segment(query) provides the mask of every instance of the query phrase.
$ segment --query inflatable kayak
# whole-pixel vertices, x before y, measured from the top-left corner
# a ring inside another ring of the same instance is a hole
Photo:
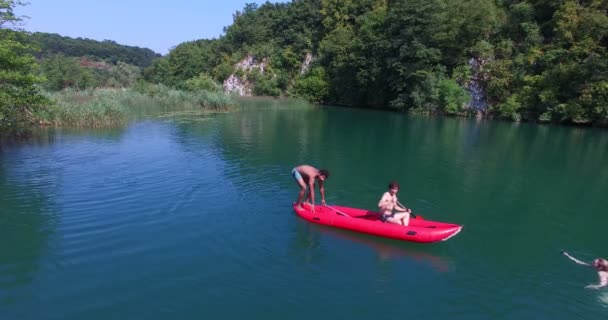
[[[293,209],[300,217],[311,222],[323,225],[389,238],[407,241],[426,243],[444,241],[458,234],[462,230],[462,225],[433,221],[424,219],[411,217],[408,226],[403,226],[396,224],[380,221],[380,213],[368,210],[339,206],[315,206],[315,214],[310,210],[310,206],[306,205],[302,209],[294,204]]]

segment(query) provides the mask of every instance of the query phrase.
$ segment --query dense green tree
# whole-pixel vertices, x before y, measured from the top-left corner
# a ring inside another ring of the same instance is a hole
[[[79,67],[79,58],[67,57],[60,55],[53,55],[41,61],[41,68],[46,78],[44,85],[45,88],[51,90],[60,90],[65,88],[72,87],[80,89],[84,89],[94,85],[91,82],[92,75],[86,74],[88,70]]]
[[[384,58],[388,42],[383,36],[383,22],[386,15],[387,3],[383,0],[357,1],[332,1],[324,0],[322,6],[321,11],[326,34],[320,43],[319,48],[321,63],[326,66],[327,72],[331,83],[329,102],[333,103],[351,105],[380,105],[384,104],[385,91],[382,82],[384,76],[385,64]]]
[[[23,5],[26,3],[18,0],[0,0],[0,27],[5,28],[9,25],[13,25],[23,19],[15,15],[14,10],[16,6]]]
[[[132,86],[140,77],[141,72],[139,67],[120,62],[115,65],[101,61],[91,60],[87,58],[67,57],[60,55],[52,55],[41,60],[41,70],[46,79],[43,84],[46,89],[51,90],[61,90],[66,88],[83,89],[102,87],[124,88]]]
[[[183,43],[174,48],[168,57],[169,76],[168,83],[174,85],[196,76],[202,72],[206,73],[210,73],[214,66],[218,64],[220,58],[216,52],[217,48],[216,42],[209,40],[201,40],[197,41]]]
[[[249,4],[233,15],[233,23],[225,28],[225,34],[217,39],[188,42],[178,46],[144,72],[146,79],[176,87],[204,73],[221,83],[231,75],[236,75],[253,83],[255,95],[297,95],[313,101],[344,105],[388,106],[398,110],[431,113],[467,114],[479,111],[470,107],[472,82],[483,91],[476,92],[487,105],[486,114],[520,120],[607,124],[608,117],[605,104],[608,79],[608,33],[607,0],[578,1],[570,0],[526,0],[522,1],[470,0],[296,0],[282,3]],[[235,64],[247,57],[267,65],[263,74],[255,68],[237,68]],[[307,55],[314,55],[313,68],[307,73],[301,74],[302,64]]]
[[[38,59],[53,55],[60,54],[69,57],[93,56],[101,60],[114,64],[121,62],[142,67],[149,67],[155,59],[161,56],[150,49],[131,46],[121,45],[111,40],[99,41],[90,39],[76,38],[76,39],[55,34],[36,32],[31,35],[33,41],[39,44],[41,50],[37,54]]]
[[[43,107],[44,99],[40,94],[36,85],[42,80],[35,73],[38,67],[33,56],[34,48],[28,43],[24,33],[18,32],[8,28],[22,20],[13,13],[16,5],[23,5],[22,1],[0,0],[0,138],[17,133],[23,128],[26,123],[32,120],[32,113]]]
[[[324,102],[327,97],[329,93],[329,85],[326,73],[323,67],[314,67],[308,74],[300,78],[296,82],[295,87],[295,91],[298,96],[303,97],[309,100],[316,103],[320,103]]]
[[[399,109],[408,109],[435,108],[436,90],[437,80],[445,76],[445,67],[441,63],[443,57],[435,36],[444,32],[444,24],[443,17],[440,13],[442,9],[441,0],[415,0],[411,1],[397,1],[390,5],[386,20],[386,36],[391,40],[387,49],[388,77],[388,82],[396,98],[391,101],[392,106]]]
[[[183,88],[190,91],[197,91],[201,90],[208,91],[221,91],[221,85],[215,81],[210,75],[205,73],[202,73],[197,76],[189,79],[184,82]]]

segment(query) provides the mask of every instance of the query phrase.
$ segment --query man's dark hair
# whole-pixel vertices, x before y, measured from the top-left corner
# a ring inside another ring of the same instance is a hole
[[[330,174],[328,170],[326,169],[320,169],[319,171],[319,175],[325,176],[323,177],[326,179],[328,178]]]
[[[392,189],[394,188],[398,189],[400,188],[399,184],[395,181],[394,180],[390,182],[388,186],[388,189]]]

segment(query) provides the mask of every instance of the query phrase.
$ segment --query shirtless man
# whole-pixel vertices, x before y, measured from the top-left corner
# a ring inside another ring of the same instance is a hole
[[[314,204],[315,206],[314,195],[315,197],[314,184],[316,179],[319,183],[319,189],[322,199],[322,205],[326,205],[323,181],[329,177],[329,171],[325,169],[317,169],[309,165],[301,165],[294,168],[291,173],[293,178],[294,178],[300,187],[300,191],[298,196],[297,205],[303,208],[303,202],[302,202],[308,186],[309,192],[306,198],[311,200],[311,208],[312,212],[315,212]]]
[[[594,285],[588,285],[584,288],[588,288],[597,289],[603,287],[608,286],[608,261],[604,259],[600,258],[595,259],[591,264],[581,261],[573,257],[563,250],[561,253],[576,263],[581,265],[590,266],[594,268],[598,273],[599,283]]]
[[[382,215],[381,220],[405,226],[409,224],[411,210],[406,208],[400,204],[398,200],[396,195],[399,189],[399,184],[395,181],[391,181],[388,186],[388,191],[383,194],[378,204],[378,206]],[[393,209],[395,211],[393,214]]]

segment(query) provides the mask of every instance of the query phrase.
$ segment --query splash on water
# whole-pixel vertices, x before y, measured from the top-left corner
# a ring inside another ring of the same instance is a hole
[[[608,307],[608,291],[604,291],[604,292],[599,293],[598,298],[599,301],[604,307]]]

